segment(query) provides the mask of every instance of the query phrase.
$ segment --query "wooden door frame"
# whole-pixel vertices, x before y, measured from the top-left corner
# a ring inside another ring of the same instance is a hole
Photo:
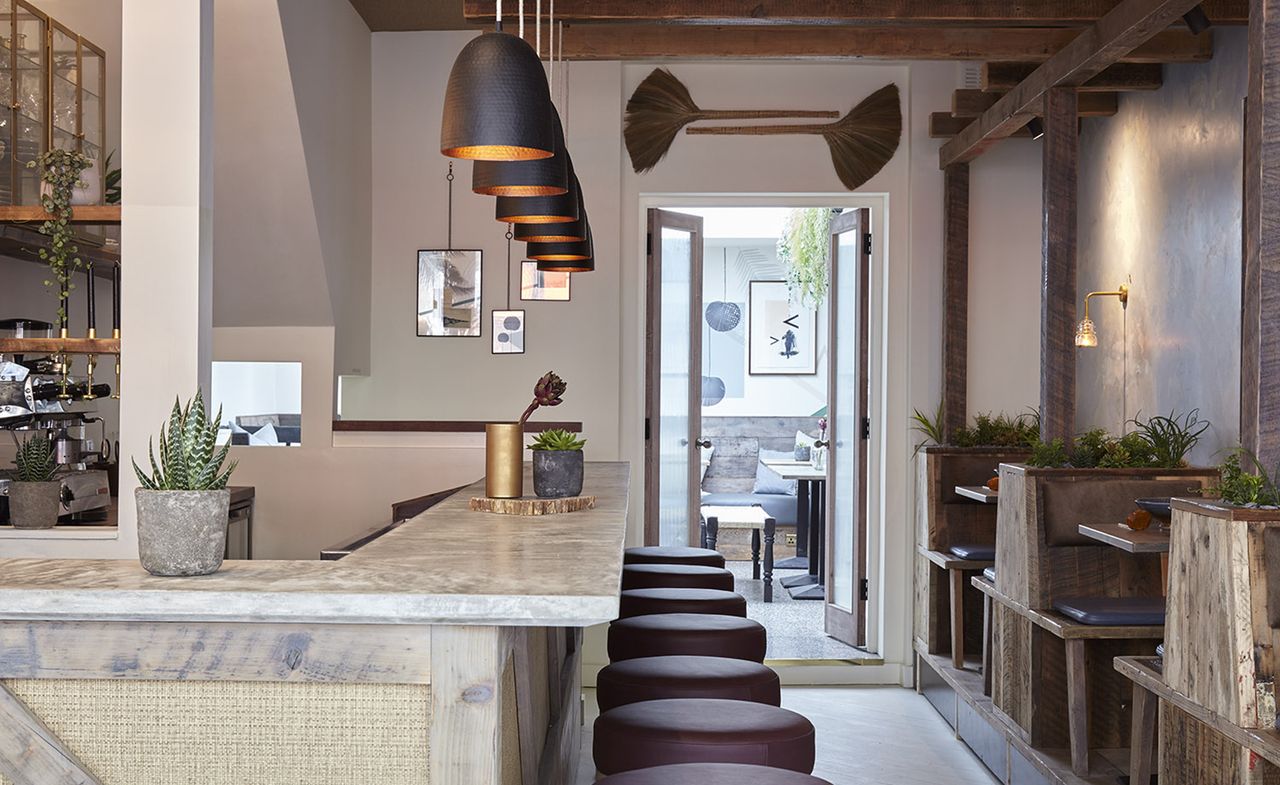
[[[660,450],[655,450],[661,411],[660,378],[662,334],[661,323],[661,240],[657,236],[663,226],[687,231],[697,239],[691,243],[691,289],[690,293],[691,325],[700,324],[702,295],[703,223],[702,218],[654,207],[646,210],[647,244],[645,283],[646,289],[646,325],[644,469],[644,544],[657,546],[660,541]],[[694,440],[701,438],[701,330],[696,341],[691,330],[690,341],[689,426],[690,453],[692,456]],[[698,545],[700,495],[694,491],[700,487],[700,461],[689,459],[689,544]]]
[[[838,256],[838,236],[855,230],[860,238],[871,235],[871,208],[861,207],[846,212],[832,219],[828,317],[828,389],[829,457],[827,467],[825,570],[827,581],[825,589],[824,630],[838,630],[836,637],[854,641],[856,646],[866,646],[867,600],[856,600],[853,612],[846,611],[834,604],[834,573],[835,503],[840,490],[835,483],[835,421],[838,407],[836,394],[837,374],[837,309],[835,303],[839,273]],[[864,245],[858,248],[858,279],[857,306],[859,371],[856,421],[860,429],[870,418],[870,250]],[[869,440],[861,431],[855,435],[857,447],[857,486],[854,510],[856,515],[853,559],[850,566],[855,594],[867,576],[865,567],[867,544],[869,476],[868,472]]]

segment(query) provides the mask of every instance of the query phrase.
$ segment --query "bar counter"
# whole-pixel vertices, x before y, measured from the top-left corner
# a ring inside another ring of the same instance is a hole
[[[196,578],[155,578],[134,561],[0,559],[0,783],[77,782],[128,785],[357,782],[500,785],[566,782],[575,765],[580,741],[580,629],[617,616],[630,469],[623,463],[587,464],[585,492],[598,496],[595,510],[551,516],[523,517],[471,512],[468,500],[483,493],[483,482],[471,486],[340,561],[229,561],[218,574]]]

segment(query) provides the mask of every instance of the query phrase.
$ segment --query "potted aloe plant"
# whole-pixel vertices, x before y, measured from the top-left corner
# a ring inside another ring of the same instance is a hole
[[[221,567],[225,548],[230,496],[226,485],[237,464],[232,463],[224,469],[230,445],[216,449],[215,440],[222,409],[211,421],[207,416],[201,392],[197,390],[194,399],[183,408],[176,399],[168,423],[162,427],[159,439],[159,461],[149,443],[150,474],[144,473],[134,460],[133,465],[141,486],[135,492],[138,518],[139,556],[143,567],[152,574],[164,576],[188,576],[212,574]]]
[[[10,518],[14,527],[24,529],[46,529],[55,527],[59,515],[61,496],[61,482],[55,478],[56,466],[53,443],[43,435],[34,435],[19,444],[16,457],[17,473],[9,488]]]
[[[584,448],[586,441],[577,439],[574,434],[562,429],[555,429],[542,432],[529,447],[533,452],[533,481],[536,495],[541,498],[561,498],[577,496],[582,492],[584,472]]]

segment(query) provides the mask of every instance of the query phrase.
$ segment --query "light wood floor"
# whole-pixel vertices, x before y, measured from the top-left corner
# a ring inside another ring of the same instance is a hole
[[[998,782],[955,736],[924,698],[910,690],[893,687],[844,687],[836,688],[784,688],[783,705],[810,718],[817,730],[817,763],[814,774],[836,785],[989,785]],[[587,690],[583,759],[577,785],[593,783],[590,728],[597,714],[593,691]]]

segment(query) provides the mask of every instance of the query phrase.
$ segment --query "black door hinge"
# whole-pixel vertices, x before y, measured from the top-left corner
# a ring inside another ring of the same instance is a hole
[[[863,417],[861,423],[861,438],[864,440],[869,440],[871,433],[871,421],[869,417]]]
[[[869,584],[868,579],[864,578],[860,580],[860,588],[859,593],[860,601],[868,601],[869,597]]]
[[[646,255],[651,258],[653,255],[653,233],[648,233],[646,237]]]
[[[651,437],[651,433],[650,418],[646,417],[644,421],[644,440],[649,441]]]
[[[864,235],[864,253],[867,255],[871,255],[872,251],[872,242],[873,244],[872,236],[869,232]]]

